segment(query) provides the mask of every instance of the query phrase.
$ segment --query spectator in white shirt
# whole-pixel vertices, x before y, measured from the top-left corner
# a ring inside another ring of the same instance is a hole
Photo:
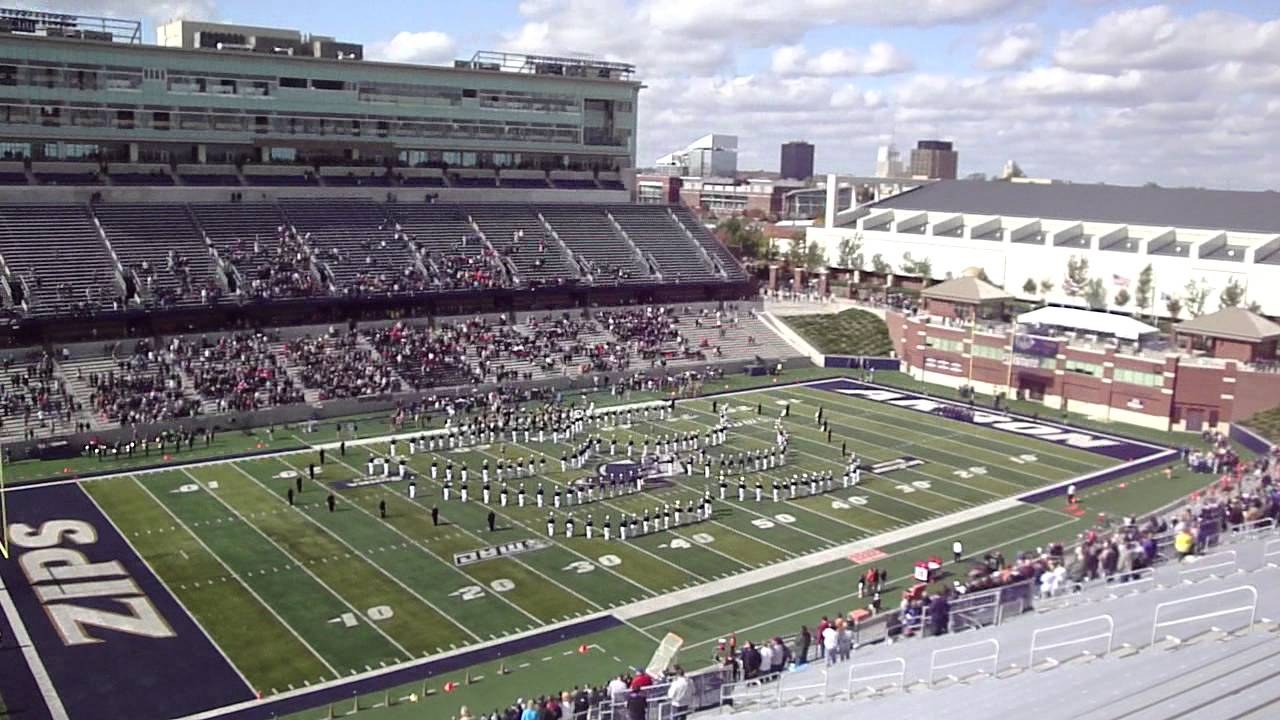
[[[822,633],[822,643],[826,656],[828,665],[834,665],[837,659],[838,639],[839,634],[835,626],[828,626]]]
[[[679,666],[675,666],[675,675],[668,688],[667,697],[671,704],[671,720],[684,720],[691,709],[693,693],[692,685],[685,675],[684,670]]]

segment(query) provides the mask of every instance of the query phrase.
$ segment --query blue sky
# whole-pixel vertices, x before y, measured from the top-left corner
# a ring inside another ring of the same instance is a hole
[[[1030,175],[1085,181],[1280,189],[1280,0],[1168,0],[1163,3],[1122,0],[497,0],[463,2],[387,0],[369,4],[316,0],[303,4],[232,0],[48,0],[44,8],[147,18],[149,41],[154,20],[176,16],[288,27],[365,43],[370,57],[439,64],[484,48],[555,53],[583,52],[635,63],[648,87],[641,97],[640,164],[710,131],[739,134],[742,168],[777,169],[779,142],[800,137],[816,143],[818,170],[866,174],[873,168],[876,145],[893,139],[905,151],[916,139],[938,137],[957,143],[962,173],[996,173],[1013,158]]]

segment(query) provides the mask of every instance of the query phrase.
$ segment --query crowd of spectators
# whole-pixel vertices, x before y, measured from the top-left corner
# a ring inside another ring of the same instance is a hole
[[[251,298],[261,300],[306,297],[321,293],[323,289],[311,260],[309,250],[294,228],[282,225],[276,228],[275,236],[266,243],[256,236],[251,243],[238,239],[225,250],[225,258],[238,269],[246,286],[241,290]]]
[[[293,381],[270,346],[279,340],[278,335],[257,331],[225,335],[214,340],[202,337],[197,342],[174,338],[167,348],[191,380],[193,390],[201,399],[216,401],[217,412],[248,411],[303,401],[303,392]]]
[[[3,375],[0,379],[0,428],[21,418],[24,439],[34,439],[40,430],[47,429],[53,433],[60,425],[72,423],[73,412],[79,409],[79,405],[69,392],[63,380],[55,375],[55,366],[53,356],[45,350],[30,354],[23,363],[19,363],[12,357],[5,357],[3,361]]]
[[[287,342],[284,349],[290,360],[300,366],[299,377],[304,387],[318,389],[320,400],[358,397],[399,391],[400,384],[390,364],[384,361],[374,348],[362,342],[360,334],[354,330],[343,332],[331,327],[328,332],[319,336],[308,336]]]
[[[198,412],[198,401],[184,395],[182,377],[171,353],[165,350],[157,351],[148,340],[141,340],[136,343],[132,354],[126,357],[113,356],[116,366],[104,373],[92,371],[86,379],[93,390],[90,396],[90,407],[108,420],[124,425],[155,422],[190,416]]]

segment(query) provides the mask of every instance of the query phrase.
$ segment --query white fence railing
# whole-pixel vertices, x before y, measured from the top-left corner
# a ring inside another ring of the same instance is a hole
[[[990,666],[989,673],[993,675],[997,672],[1000,650],[1000,643],[993,638],[980,641],[942,649],[935,650],[931,653],[928,680],[930,685],[935,684],[937,676],[940,671],[948,671],[961,667],[972,667],[979,671],[987,671],[988,662]],[[995,649],[989,654],[983,655],[950,662],[940,663],[938,657],[951,655],[967,650],[972,650],[981,647],[991,647]],[[948,672],[947,676],[955,673]]]
[[[879,691],[887,687],[902,687],[905,683],[906,661],[902,658],[891,658],[885,660],[855,664],[850,667],[848,677],[848,689],[850,693],[856,692],[858,688]],[[891,665],[896,666],[896,670],[889,672],[863,672],[875,668],[884,668]],[[877,682],[894,678],[895,681],[888,684]]]
[[[1115,628],[1114,618],[1109,613],[1098,616],[1038,629],[1033,632],[1030,644],[1028,666],[1035,666],[1037,654],[1060,648],[1088,644],[1096,641],[1105,640],[1105,648],[1102,654],[1109,654],[1112,650]],[[1053,642],[1041,642],[1042,636],[1050,636],[1054,633],[1083,626],[1099,625],[1105,621],[1106,631],[1084,636]]]
[[[1248,613],[1249,619],[1246,628],[1251,630],[1256,620],[1258,601],[1258,592],[1255,586],[1247,585],[1162,603],[1157,605],[1154,614],[1150,641],[1149,645],[1154,645],[1162,628],[1169,628],[1231,615]],[[1170,609],[1206,600],[1245,593],[1251,597],[1248,604],[1224,608],[1187,617],[1168,620],[1161,620],[1162,616]]]

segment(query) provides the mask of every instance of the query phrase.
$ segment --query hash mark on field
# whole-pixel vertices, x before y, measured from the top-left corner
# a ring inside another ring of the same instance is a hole
[[[549,656],[545,657],[544,657],[539,661],[546,662],[552,660],[553,658]]]
[[[531,663],[527,662],[523,662],[518,665],[518,668],[523,669],[529,667],[530,667]]]

